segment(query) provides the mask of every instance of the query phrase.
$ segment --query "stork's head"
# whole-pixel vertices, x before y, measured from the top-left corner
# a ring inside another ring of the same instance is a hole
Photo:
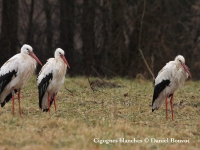
[[[21,53],[24,53],[29,54],[29,52],[33,52],[33,49],[30,45],[24,44],[21,49]]]
[[[191,78],[191,74],[188,69],[188,68],[185,64],[185,60],[183,56],[182,55],[178,55],[177,57],[176,55],[175,61],[177,64],[181,64],[184,69],[188,74]]]
[[[24,44],[21,49],[21,53],[24,53],[31,56],[33,58],[41,65],[42,65],[42,64],[35,54],[33,53],[33,49],[30,45]]]
[[[65,57],[65,53],[64,50],[60,49],[62,48],[57,48],[54,55],[56,59],[57,58],[60,58],[58,57],[62,58],[62,59],[66,64],[69,68],[70,68],[70,67]]]

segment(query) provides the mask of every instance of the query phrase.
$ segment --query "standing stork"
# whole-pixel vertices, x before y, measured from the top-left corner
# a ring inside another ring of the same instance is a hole
[[[153,96],[152,105],[152,112],[160,107],[163,103],[165,100],[166,108],[166,120],[168,120],[168,112],[167,103],[168,105],[167,99],[171,97],[170,101],[172,116],[172,120],[174,119],[173,108],[173,97],[174,93],[178,88],[182,87],[185,81],[188,77],[189,75],[191,78],[191,75],[189,71],[187,66],[185,64],[185,60],[183,56],[179,55],[177,56],[176,57],[174,61],[172,61],[168,62],[159,72],[158,75],[155,80],[155,84]]]
[[[14,95],[18,92],[19,112],[21,117],[20,95],[20,92],[21,88],[25,85],[35,71],[37,62],[42,65],[42,64],[35,54],[34,55],[33,50],[31,46],[26,44],[24,44],[21,49],[21,53],[17,54],[11,58],[6,62],[3,65],[0,69],[0,97],[1,107],[3,107],[12,97],[12,112],[14,116],[14,99],[15,99]]]
[[[37,81],[39,93],[39,108],[46,112],[49,111],[50,113],[50,107],[53,101],[54,101],[54,106],[56,111],[56,95],[59,90],[64,82],[65,78],[66,71],[67,69],[67,65],[70,69],[70,67],[64,55],[65,55],[65,53],[61,48],[57,48],[54,55],[55,58],[52,58],[48,59],[47,63],[43,66],[38,76]]]

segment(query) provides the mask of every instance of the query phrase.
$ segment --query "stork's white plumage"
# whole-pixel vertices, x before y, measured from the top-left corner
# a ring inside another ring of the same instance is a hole
[[[21,116],[20,97],[20,90],[27,82],[35,71],[37,62],[42,65],[38,58],[37,57],[33,52],[33,50],[31,46],[26,44],[24,45],[23,45],[21,49],[21,53],[17,54],[4,63],[0,70],[0,97],[1,107],[3,107],[12,97],[13,103],[12,111],[14,116],[14,95],[17,91],[18,93],[19,111]]]
[[[163,103],[165,100],[166,108],[166,120],[168,120],[168,116],[167,99],[169,97],[171,97],[170,101],[172,116],[172,121],[174,117],[173,112],[173,97],[174,93],[177,89],[182,87],[185,81],[188,77],[189,75],[191,78],[191,75],[189,71],[187,66],[185,64],[185,60],[183,56],[179,55],[174,59],[176,60],[172,61],[171,61],[166,64],[159,72],[158,75],[155,80],[155,84],[153,97],[152,104],[152,112],[156,109],[158,109]]]
[[[54,55],[56,57],[48,59],[47,63],[43,66],[38,76],[37,81],[39,93],[39,108],[46,112],[49,111],[50,113],[50,107],[53,101],[54,101],[55,111],[56,109],[56,95],[64,82],[65,78],[66,71],[67,69],[67,65],[70,69],[70,67],[64,55],[65,55],[65,53],[61,48],[57,48]]]

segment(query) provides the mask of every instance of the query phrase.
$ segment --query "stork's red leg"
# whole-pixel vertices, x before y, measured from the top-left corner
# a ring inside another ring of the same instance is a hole
[[[166,120],[168,120],[168,105],[167,107],[168,103],[167,100],[168,96],[167,94],[165,101],[166,107]]]
[[[21,116],[22,113],[21,112],[20,99],[20,90],[22,89],[19,89],[18,94],[18,98],[19,108],[20,118]]]
[[[170,102],[172,115],[172,120],[174,120],[174,116],[173,107],[173,93],[171,96]]]
[[[15,97],[14,96],[15,92],[14,91],[14,86],[12,89],[12,113],[14,117],[14,103]]]
[[[48,110],[50,114],[50,95],[48,91]]]
[[[55,110],[56,112],[56,93],[54,93],[53,96],[54,104]]]

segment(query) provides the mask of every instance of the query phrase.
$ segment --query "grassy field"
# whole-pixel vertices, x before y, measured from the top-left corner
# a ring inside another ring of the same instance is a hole
[[[52,105],[50,114],[42,112],[38,107],[38,94],[36,82],[36,77],[34,76],[22,90],[21,104],[22,110],[22,118],[20,118],[18,111],[18,101],[15,102],[15,116],[13,117],[11,113],[11,101],[4,107],[0,109],[0,149],[7,150],[11,149],[14,150],[22,149],[27,150],[41,150],[46,149],[51,150],[55,149],[88,150],[112,150],[125,149],[144,150],[157,149],[174,150],[179,149],[183,150],[192,149],[199,149],[200,145],[200,82],[187,81],[184,87],[176,92],[174,98],[174,110],[175,120],[171,122],[171,112],[169,109],[169,121],[165,120],[165,111],[164,106],[160,109],[152,113],[151,108],[153,89],[152,82],[140,79],[134,80],[118,78],[108,80],[104,79],[108,83],[115,83],[113,84],[102,84],[100,88],[98,83],[93,85],[94,92],[91,88],[87,78],[81,77],[71,78],[67,77],[64,84],[57,97],[57,113]],[[90,82],[96,81],[96,78],[90,78]],[[183,144],[181,140],[185,140]]]

